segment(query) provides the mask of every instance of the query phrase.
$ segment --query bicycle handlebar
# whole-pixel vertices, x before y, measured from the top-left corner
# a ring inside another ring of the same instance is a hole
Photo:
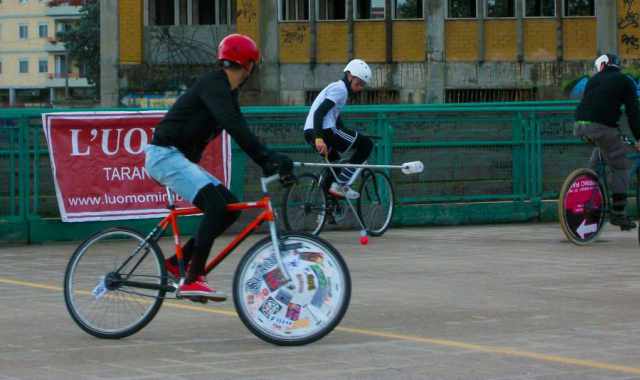
[[[267,188],[269,184],[275,181],[279,180],[280,177],[279,174],[274,174],[274,175],[267,177],[262,177],[260,178],[261,186],[263,193],[267,193]]]

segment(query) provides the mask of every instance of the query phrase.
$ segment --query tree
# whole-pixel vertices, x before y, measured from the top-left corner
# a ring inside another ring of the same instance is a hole
[[[398,1],[397,4],[398,9],[397,10],[397,17],[406,18],[418,18],[422,17],[422,1],[418,2],[417,0],[406,0],[402,1]]]
[[[90,0],[86,1],[76,0],[66,1],[54,0],[49,2],[49,6],[70,5],[74,6],[81,5],[79,22],[70,26],[57,34],[57,39],[64,43],[69,55],[70,61],[75,62],[80,66],[84,67],[87,79],[90,84],[95,85],[96,94],[99,94],[100,60],[100,51],[99,38],[100,36],[99,1],[95,0]]]

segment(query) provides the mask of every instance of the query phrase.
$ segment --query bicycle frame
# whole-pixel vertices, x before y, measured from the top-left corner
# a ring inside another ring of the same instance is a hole
[[[249,209],[262,209],[263,211],[254,219],[223,249],[214,257],[210,259],[205,268],[207,274],[212,271],[230,254],[256,229],[264,222],[268,222],[271,236],[274,246],[275,256],[279,266],[286,280],[290,280],[290,275],[282,263],[279,244],[277,244],[278,240],[278,236],[271,199],[267,191],[267,185],[272,182],[278,179],[278,174],[270,177],[261,178],[263,196],[260,200],[253,202],[240,202],[227,205],[227,211],[241,211]],[[145,242],[151,240],[155,241],[159,240],[162,234],[167,228],[171,227],[175,248],[176,255],[180,266],[181,277],[184,278],[185,272],[180,234],[180,230],[177,221],[180,216],[185,216],[201,214],[203,212],[196,207],[176,208],[174,194],[167,188],[168,198],[168,206],[169,212],[154,228],[145,238]],[[134,255],[139,251],[137,250]]]

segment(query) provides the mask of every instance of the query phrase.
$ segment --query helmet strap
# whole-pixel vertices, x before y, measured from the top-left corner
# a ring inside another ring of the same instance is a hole
[[[344,72],[343,82],[344,82],[346,86],[348,91],[348,95],[350,96],[354,94],[351,87],[351,83],[353,79],[350,80],[349,79],[348,72]],[[351,77],[353,78],[353,76]]]

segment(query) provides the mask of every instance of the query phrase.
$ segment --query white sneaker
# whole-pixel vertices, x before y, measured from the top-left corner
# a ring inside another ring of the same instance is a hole
[[[336,197],[351,199],[357,199],[361,196],[358,192],[345,185],[341,185],[336,182],[333,182],[329,190],[330,194]]]

